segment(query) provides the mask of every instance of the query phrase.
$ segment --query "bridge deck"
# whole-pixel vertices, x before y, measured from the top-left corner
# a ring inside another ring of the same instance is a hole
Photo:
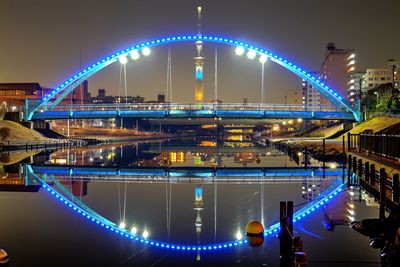
[[[58,106],[50,110],[45,107],[41,110],[33,115],[32,120],[47,119],[64,119],[73,118],[77,119],[106,118],[118,117],[125,118],[221,118],[260,119],[294,119],[301,118],[305,119],[342,120],[355,120],[354,115],[350,112],[345,110],[341,110],[335,107],[322,105],[318,106],[288,105],[262,104],[184,104],[112,104],[108,105],[74,105],[69,106],[65,105]]]

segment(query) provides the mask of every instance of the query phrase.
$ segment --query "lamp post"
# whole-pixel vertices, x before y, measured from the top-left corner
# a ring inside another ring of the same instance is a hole
[[[379,96],[379,92],[376,91],[376,92],[373,93],[376,95],[376,108],[378,106]]]
[[[261,104],[264,104],[264,98],[265,100],[264,91],[264,82],[265,84],[264,75],[264,66],[268,59],[269,58],[265,55],[261,55],[259,59],[259,61],[261,64],[261,95]]]

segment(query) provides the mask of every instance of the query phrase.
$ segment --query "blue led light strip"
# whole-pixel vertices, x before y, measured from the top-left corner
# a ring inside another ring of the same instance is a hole
[[[215,250],[235,247],[247,243],[246,238],[236,241],[232,241],[220,243],[200,245],[191,245],[167,243],[168,242],[146,239],[142,238],[127,231],[119,228],[115,224],[111,224],[105,219],[104,221],[98,218],[93,217],[87,212],[60,194],[50,186],[46,182],[34,175],[36,179],[47,192],[62,203],[90,221],[123,237],[145,244],[166,249],[188,251],[200,251]],[[293,222],[295,223],[301,220],[327,203],[343,190],[344,184],[334,185],[334,189],[324,197],[321,198],[311,203],[305,207],[294,213],[294,217]],[[279,223],[276,223],[265,229],[264,236],[272,235],[276,235],[280,229]]]
[[[239,41],[222,37],[204,35],[200,37],[196,35],[187,35],[185,36],[167,37],[141,43],[115,53],[106,57],[87,67],[78,73],[67,79],[46,96],[44,96],[42,100],[38,105],[28,112],[27,118],[30,120],[35,112],[56,96],[61,93],[65,94],[71,91],[83,81],[110,64],[118,60],[121,55],[128,55],[131,51],[140,50],[146,47],[152,47],[177,42],[186,42],[196,40],[218,43],[235,46],[239,46],[249,50],[253,50],[260,55],[264,55],[273,61],[279,64],[300,77],[306,80],[316,88],[321,93],[339,107],[343,107],[352,112],[356,120],[360,120],[360,116],[356,110],[346,100],[331,88],[309,72],[303,68],[273,53],[261,48]]]

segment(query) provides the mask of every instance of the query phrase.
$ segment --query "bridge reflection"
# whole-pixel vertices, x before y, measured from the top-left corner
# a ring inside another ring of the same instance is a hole
[[[342,175],[342,169],[324,169],[317,167],[313,167],[305,169],[304,167],[269,167],[263,168],[245,167],[227,167],[221,168],[199,167],[175,167],[171,168],[165,167],[114,167],[104,166],[44,165],[31,164],[30,166],[33,172],[39,175],[55,175],[62,179],[70,180],[97,181],[118,181],[145,182],[164,183],[168,182],[177,183],[272,183],[276,182],[283,183],[300,183],[325,177],[336,177]]]

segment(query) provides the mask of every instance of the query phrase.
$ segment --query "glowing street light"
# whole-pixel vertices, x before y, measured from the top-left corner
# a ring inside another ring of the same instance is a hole
[[[149,47],[146,47],[142,49],[142,54],[145,56],[149,56],[151,53],[151,51]]]
[[[239,231],[238,231],[235,236],[237,240],[241,240],[243,237],[242,233]]]
[[[125,229],[126,225],[125,222],[121,222],[119,225],[120,230],[121,229]]]
[[[239,46],[237,47],[236,47],[235,51],[236,55],[241,56],[245,53],[245,49],[243,47]]]
[[[255,50],[249,50],[247,53],[247,58],[250,59],[254,59],[255,58],[257,54]]]
[[[147,239],[149,235],[149,232],[146,230],[145,229],[142,235],[144,239]]]
[[[125,65],[128,61],[127,57],[125,55],[121,55],[120,57],[119,55],[119,62],[123,65]]]
[[[132,60],[136,61],[137,60],[140,58],[140,55],[138,51],[136,50],[134,50],[130,52],[130,56]]]
[[[259,62],[262,64],[264,64],[268,61],[268,57],[265,55],[261,55],[259,58]]]
[[[132,227],[130,232],[134,235],[136,235],[138,230],[134,225],[133,227]]]

